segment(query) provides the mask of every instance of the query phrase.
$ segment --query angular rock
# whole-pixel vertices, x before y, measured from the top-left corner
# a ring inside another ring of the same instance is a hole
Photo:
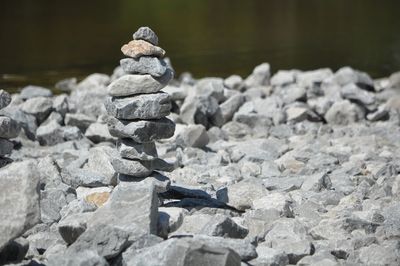
[[[36,132],[36,137],[40,144],[42,145],[46,145],[51,146],[64,142],[64,133],[61,127],[56,121],[53,121],[47,124],[43,124],[39,127],[38,128]]]
[[[238,75],[232,75],[224,80],[224,86],[225,86],[230,89],[240,91],[242,90],[244,85],[243,84],[243,78]]]
[[[96,122],[96,120],[92,117],[88,116],[84,114],[78,113],[67,113],[65,117],[65,125],[74,126],[78,127],[82,132],[85,132],[86,130],[91,124]]]
[[[135,141],[139,143],[151,142],[155,140],[169,138],[173,136],[175,128],[174,122],[166,118],[164,118],[157,120],[152,120],[132,121],[134,122],[126,121],[120,121],[112,117],[110,117],[107,122],[108,123],[109,131],[112,136],[120,138],[130,138]]]
[[[30,86],[25,87],[21,90],[20,97],[24,100],[25,100],[37,97],[49,97],[53,96],[51,90],[42,87],[29,85]]]
[[[53,109],[64,117],[67,112],[69,111],[68,97],[69,96],[65,94],[61,94],[53,98]]]
[[[236,111],[240,108],[245,101],[245,97],[241,94],[238,94],[233,96],[224,102],[220,105],[221,112],[225,123],[231,120]]]
[[[143,40],[148,42],[154,45],[158,45],[158,38],[154,31],[148,27],[140,27],[133,35],[133,39],[136,40]]]
[[[119,156],[113,148],[105,146],[98,147],[90,148],[89,153],[88,162],[85,168],[95,172],[104,177],[102,182],[105,184],[116,184],[117,174],[114,169],[111,162],[113,158]]]
[[[255,67],[251,75],[248,76],[244,82],[246,88],[248,88],[248,89],[253,87],[269,85],[270,73],[270,66],[268,63],[264,63],[260,65],[256,67]]]
[[[216,99],[219,103],[225,99],[224,92],[225,87],[224,86],[223,80],[220,78],[204,78],[200,80],[199,80],[194,89],[195,89],[195,94],[207,97],[212,97]]]
[[[8,106],[11,102],[11,95],[7,92],[3,90],[0,90],[0,110]]]
[[[222,247],[210,246],[206,243],[199,243],[189,238],[183,238],[179,239],[170,239],[154,246],[138,250],[128,258],[129,257],[124,258],[125,264],[134,266],[145,265],[153,266],[160,265],[171,265],[182,266],[193,265],[197,266],[204,265],[238,266],[241,265],[241,260],[239,255],[229,247]]]
[[[167,65],[165,61],[156,57],[140,57],[136,59],[134,58],[125,58],[120,60],[120,64],[125,73],[130,74],[139,74],[143,75],[148,74],[154,77],[160,77],[164,75],[167,70]]]
[[[360,253],[359,257],[360,261],[363,265],[398,265],[400,262],[400,253],[399,249],[400,243],[398,240],[393,240],[391,241],[386,241],[379,245],[375,243],[367,247],[363,247],[360,249]]]
[[[35,116],[26,113],[22,111],[21,110],[18,106],[8,106],[8,107],[2,110],[0,110],[0,115],[8,116],[9,117],[18,122],[24,130],[25,133],[29,139],[34,140],[35,140],[35,136],[37,128],[37,123],[35,117]]]
[[[289,260],[288,257],[284,251],[280,251],[272,248],[270,248],[264,245],[259,245],[256,250],[258,255],[256,259],[249,262],[252,265],[264,265],[285,266],[289,264]]]
[[[360,112],[360,111],[356,105],[351,103],[347,100],[342,100],[344,101],[335,102],[326,113],[325,116],[325,120],[329,123],[334,124],[345,125],[356,122],[356,121],[360,120],[363,116]]]
[[[158,119],[169,115],[171,108],[171,101],[169,96],[167,93],[159,92],[161,93],[150,94],[146,94],[138,95],[131,97],[118,98],[110,97],[106,99],[105,105],[109,115],[113,116],[119,119],[131,120],[140,119]]]
[[[375,103],[375,98],[373,93],[371,92],[366,91],[358,87],[356,84],[351,83],[347,85],[343,87],[342,86],[341,93],[342,97],[349,100],[354,101],[363,105],[367,107]]]
[[[321,191],[323,189],[329,189],[332,187],[332,183],[329,177],[326,173],[317,173],[315,174],[307,177],[304,181],[301,187],[304,190],[309,190],[317,192]]]
[[[182,147],[191,147],[202,148],[208,144],[209,140],[209,138],[206,129],[203,125],[188,125],[181,129],[177,135],[175,141],[177,146]]]
[[[21,262],[25,257],[28,251],[29,247],[29,243],[25,238],[21,237],[9,242],[7,246],[4,247],[0,252],[0,264],[3,265],[16,264]]]
[[[12,142],[6,139],[4,139],[0,138],[0,156],[3,156],[11,153],[14,146]]]
[[[147,160],[153,160],[158,157],[156,147],[154,142],[140,143],[138,143],[132,140],[128,139],[119,139],[117,142],[117,148],[121,157],[124,158],[130,159]]]
[[[73,251],[61,252],[53,255],[48,258],[47,265],[52,266],[70,266],[74,265],[79,266],[109,266],[108,262],[94,250],[85,250],[77,251]]]
[[[11,240],[16,238],[39,222],[40,218],[39,200],[39,196],[38,192],[39,188],[39,174],[37,170],[35,161],[29,160],[22,162],[17,162],[0,169],[0,183],[2,190],[7,193],[1,193],[0,208],[2,210],[0,213],[0,250]]]
[[[153,56],[161,58],[165,56],[165,51],[161,48],[150,43],[142,40],[133,40],[126,44],[121,47],[121,50],[124,55],[133,58],[138,58],[144,56]]]
[[[280,213],[281,216],[288,217],[294,217],[294,216],[291,204],[292,204],[292,201],[289,196],[282,193],[276,192],[270,194],[254,200],[253,203],[253,207],[254,209],[275,210]]]
[[[169,232],[170,233],[171,233],[177,230],[182,224],[184,220],[184,218],[187,214],[188,212],[186,209],[173,207],[167,207],[169,208],[164,207],[160,207],[159,210],[159,221],[165,221],[166,225],[167,225],[166,229],[167,237]]]
[[[138,94],[149,93],[155,93],[159,91],[164,88],[173,77],[173,71],[168,68],[164,75],[158,78],[155,78],[148,74],[144,75],[125,75],[112,82],[107,89],[109,95],[117,97],[124,96],[129,96]]]
[[[298,71],[292,70],[279,70],[278,72],[271,77],[271,85],[274,86],[279,86],[281,87],[289,85],[295,82],[296,77],[295,76],[297,72]]]
[[[154,167],[152,163],[152,161],[144,161],[134,160],[119,158],[113,158],[111,163],[113,164],[114,170],[120,174],[126,175],[134,177],[145,177],[151,174],[154,169]]]
[[[63,182],[75,188],[79,186],[91,187],[95,187],[111,185],[115,185],[116,179],[111,179],[103,174],[94,171],[90,169],[85,169],[68,167],[70,168],[64,168],[61,174]]]
[[[75,242],[78,237],[86,230],[87,226],[87,222],[89,218],[90,218],[92,214],[90,213],[77,213],[79,214],[74,214],[67,217],[59,222],[57,226],[60,234],[64,240],[67,244],[71,244]]]
[[[184,123],[189,124],[201,124],[207,128],[214,126],[219,127],[223,125],[224,121],[218,102],[214,97],[198,96],[193,97],[187,97],[181,108],[180,113],[180,117]]]
[[[67,205],[67,193],[59,189],[47,189],[41,192],[40,206],[41,212],[41,222],[49,224],[56,222],[58,222],[61,218],[60,212],[63,207]]]
[[[216,215],[211,221],[206,224],[200,232],[200,234],[203,234],[211,236],[221,236],[227,238],[245,238],[248,233],[248,229],[245,228],[241,226],[236,223],[230,218],[226,216],[222,215]]]
[[[36,98],[31,98],[29,99],[21,105],[21,110],[27,113],[35,116],[39,124],[43,122],[51,112],[53,105],[53,103],[51,99],[47,97],[34,97]]]
[[[115,142],[116,138],[111,135],[109,129],[107,128],[107,124],[99,123],[95,123],[91,124],[87,129],[85,133],[85,136],[92,141],[96,143],[103,142]]]

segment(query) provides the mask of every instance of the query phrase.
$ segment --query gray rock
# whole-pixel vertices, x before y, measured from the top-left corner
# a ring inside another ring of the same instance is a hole
[[[238,75],[232,75],[230,76],[224,80],[224,86],[230,89],[240,91],[242,90],[244,86],[242,77],[241,77]]]
[[[106,124],[96,122],[96,123],[91,124],[87,129],[85,133],[85,136],[92,141],[96,143],[103,142],[115,142],[116,138],[111,135],[109,130]]]
[[[367,74],[363,72],[355,70],[350,67],[342,67],[334,74],[333,79],[334,82],[341,86],[345,86],[352,83],[356,84],[365,85],[373,88],[374,87],[374,83],[370,76]]]
[[[0,252],[0,264],[2,265],[6,265],[20,263],[25,257],[28,251],[29,247],[29,243],[25,238],[21,237],[9,242],[8,245],[3,248]]]
[[[364,90],[359,88],[356,84],[352,83],[350,83],[342,88],[341,90],[341,94],[344,99],[348,99],[349,100],[354,101],[367,107],[375,103],[375,98],[373,93]]]
[[[181,108],[180,113],[180,117],[183,122],[187,124],[201,124],[207,128],[214,126],[219,127],[223,125],[224,121],[218,102],[214,97],[197,96],[193,97],[187,97],[184,102]]]
[[[183,223],[185,217],[188,213],[187,209],[172,207],[160,207],[159,210],[159,220],[158,224],[159,228],[159,234],[162,230],[159,225],[166,225],[164,231],[165,229],[165,231],[164,235],[168,236],[168,233],[171,233],[177,230]]]
[[[8,106],[11,102],[11,95],[7,92],[3,90],[0,90],[0,110]]]
[[[321,191],[323,189],[329,189],[332,187],[332,183],[329,177],[326,173],[322,172],[324,173],[317,173],[313,175],[306,177],[301,187],[304,190],[309,190],[317,192]]]
[[[25,100],[37,97],[49,97],[53,96],[51,90],[42,87],[29,85],[30,86],[25,87],[21,90],[20,97],[24,100]]]
[[[136,119],[158,119],[169,115],[171,108],[171,101],[169,95],[166,93],[160,92],[162,93],[150,94],[146,94],[138,95],[131,97],[118,98],[110,97],[106,99],[105,105],[109,115],[113,116],[119,119],[133,120]]]
[[[6,139],[4,139],[0,138],[0,156],[3,156],[11,153],[14,146],[12,142]]]
[[[154,45],[158,45],[158,38],[154,31],[148,27],[140,27],[133,35],[133,39],[136,40],[144,40]]]
[[[26,113],[20,110],[21,109],[17,106],[8,106],[8,107],[2,110],[0,110],[0,115],[8,116],[9,117],[18,122],[24,130],[28,138],[34,140],[37,128],[37,124],[36,121],[35,116]]]
[[[280,251],[272,248],[270,248],[264,245],[259,245],[256,250],[258,255],[256,259],[249,262],[251,265],[276,266],[285,266],[289,264],[289,260],[287,255],[284,251]]]
[[[187,125],[182,128],[177,134],[175,142],[177,146],[182,147],[192,147],[201,148],[205,147],[208,143],[209,142],[209,138],[206,130],[204,126],[202,125]]]
[[[271,85],[274,86],[279,87],[277,86],[282,87],[295,83],[296,75],[298,71],[292,70],[279,70],[278,72],[271,77]]]
[[[61,94],[53,98],[53,109],[64,117],[67,112],[69,111],[68,97],[69,96],[65,94]]]
[[[47,265],[52,266],[70,266],[74,265],[79,266],[107,266],[109,265],[106,260],[102,257],[94,250],[82,250],[80,251],[70,251],[58,253],[51,256],[48,259]]]
[[[351,103],[347,100],[342,100],[344,101],[335,102],[326,113],[325,116],[325,120],[329,123],[334,124],[345,125],[353,123],[361,119],[362,119],[363,116],[360,109],[354,104]]]
[[[45,191],[41,191],[40,207],[41,213],[41,222],[49,224],[56,222],[58,222],[61,218],[60,212],[63,207],[67,204],[67,196],[65,192],[59,189],[46,189]]]
[[[240,258],[238,254],[229,247],[220,247],[210,246],[204,243],[199,243],[189,238],[184,238],[180,239],[170,239],[154,246],[138,250],[130,256],[124,258],[126,265],[147,265],[151,266],[160,265],[173,265],[182,266],[193,265],[197,266],[204,265],[228,265],[237,266],[241,265]]]
[[[59,222],[57,226],[60,234],[64,240],[67,244],[71,244],[75,242],[78,237],[86,230],[87,224],[87,220],[91,217],[92,213],[78,213],[69,216]]]
[[[294,217],[293,211],[291,206],[293,200],[287,195],[279,192],[275,192],[273,193],[272,193],[254,200],[253,201],[253,209],[275,210],[283,217]]]
[[[224,94],[224,88],[225,90],[223,79],[219,78],[204,78],[200,80],[199,80],[195,86],[194,88],[195,90],[195,94],[198,95],[208,97],[212,97],[216,99],[219,103],[225,99]]]
[[[238,94],[233,96],[224,102],[220,105],[221,112],[225,123],[231,120],[236,111],[240,108],[245,101],[245,97],[241,94]]]
[[[86,165],[86,169],[93,171],[104,177],[102,183],[109,185],[117,184],[117,173],[112,166],[112,162],[113,158],[118,156],[117,152],[113,148],[105,146],[100,146],[89,149],[89,153],[88,162]]]
[[[112,160],[112,164],[116,172],[120,173],[121,174],[130,176],[135,177],[145,177],[151,174],[154,169],[154,167],[152,163],[152,161],[143,161],[127,159],[119,158],[113,158]]]
[[[173,77],[173,72],[168,68],[164,75],[158,78],[153,77],[149,74],[143,75],[125,75],[112,82],[107,89],[110,96],[120,97],[121,96],[128,96],[145,93],[155,93],[159,91],[165,87]]]
[[[124,158],[130,159],[147,160],[153,160],[158,157],[156,147],[154,142],[140,143],[138,143],[132,140],[128,139],[119,139],[117,142],[117,148],[121,157]]]
[[[301,86],[309,89],[313,89],[315,85],[316,86],[319,87],[323,81],[333,76],[333,73],[331,69],[325,68],[321,68],[323,69],[311,70],[313,71],[308,71],[297,73],[296,78],[297,83]]]
[[[62,127],[63,136],[64,140],[68,141],[73,140],[78,140],[83,138],[83,136],[84,136],[79,128],[74,126],[65,126],[67,127]]]
[[[363,265],[398,265],[400,262],[400,255],[399,246],[400,244],[398,240],[394,240],[390,241],[384,241],[381,245],[375,244],[369,245],[371,246],[361,248],[359,252],[360,253],[359,257],[360,261]]]
[[[68,78],[61,80],[57,82],[54,86],[57,89],[62,91],[69,92],[75,89],[77,85],[77,78]]]
[[[268,63],[264,63],[254,68],[252,74],[248,76],[244,82],[246,88],[250,88],[254,87],[261,86],[269,85],[270,73],[270,66]]]
[[[390,118],[389,112],[385,106],[380,106],[375,112],[367,114],[367,118],[369,121],[373,121],[386,120]]]
[[[211,236],[221,236],[227,238],[245,238],[248,233],[248,229],[245,228],[241,226],[236,223],[230,218],[226,216],[222,215],[216,215],[211,221],[206,224],[200,232],[200,234],[203,234]]]
[[[130,241],[134,241],[145,234],[157,234],[158,208],[158,197],[154,185],[149,183],[121,182],[115,188],[110,198],[107,203],[95,211],[87,224],[89,228],[97,224],[108,224],[128,232]]]
[[[128,74],[148,74],[154,77],[160,77],[165,74],[167,69],[167,65],[164,60],[156,57],[149,57],[143,56],[136,59],[134,58],[125,58],[120,60],[120,64],[123,70]]]
[[[51,146],[64,142],[64,133],[60,125],[55,121],[50,121],[52,122],[43,125],[43,124],[37,129],[36,134],[37,139],[41,145],[47,145]]]
[[[37,171],[35,161],[29,160],[22,162],[17,162],[0,169],[0,181],[2,189],[7,192],[2,194],[2,199],[0,202],[0,209],[2,210],[0,213],[1,222],[0,227],[0,250],[11,240],[16,238],[39,222],[40,218],[39,199],[38,188],[39,190],[39,174]]]
[[[82,132],[85,132],[86,130],[91,124],[96,122],[95,118],[88,116],[84,114],[78,113],[67,113],[65,116],[65,124],[69,126],[75,126],[79,128]]]
[[[108,123],[109,131],[114,137],[123,138],[130,138],[135,141],[141,143],[150,142],[156,140],[173,137],[174,132],[175,128],[175,124],[170,119],[164,118],[157,120],[146,120],[130,122],[128,121],[120,121],[112,117],[110,117],[107,122]]]
[[[52,99],[51,99],[47,97],[34,97],[36,98],[31,98],[29,99],[21,105],[21,110],[36,117],[38,124],[41,124],[47,117],[51,112],[53,105]]]
[[[89,169],[74,168],[70,167],[65,169],[61,173],[62,178],[63,182],[75,188],[79,186],[91,187],[95,187],[111,185],[115,185],[116,179],[111,179],[103,174],[104,173],[99,173]]]

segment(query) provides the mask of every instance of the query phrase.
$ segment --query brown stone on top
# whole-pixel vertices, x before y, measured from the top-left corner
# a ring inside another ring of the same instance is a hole
[[[121,48],[122,53],[126,56],[134,58],[138,58],[142,56],[154,56],[159,57],[161,58],[165,56],[165,52],[163,49],[148,42],[143,40],[135,40],[131,41],[127,44],[123,45]]]

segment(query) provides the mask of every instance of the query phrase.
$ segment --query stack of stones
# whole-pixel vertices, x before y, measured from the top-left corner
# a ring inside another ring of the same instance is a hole
[[[21,129],[19,123],[9,117],[0,115],[0,167],[4,166],[11,161],[4,156],[11,153],[13,148],[13,143],[9,140],[18,136]],[[10,94],[3,90],[0,90],[0,110],[4,108],[10,104],[11,98]]]
[[[127,58],[120,60],[120,65],[126,74],[111,83],[108,88],[109,97],[105,104],[109,116],[108,123],[109,130],[112,135],[118,138],[117,145],[119,156],[112,160],[113,167],[119,174],[120,180],[135,177],[148,177],[155,170],[167,171],[172,169],[171,165],[158,158],[155,141],[161,139],[172,137],[176,128],[174,122],[164,117],[170,115],[171,103],[169,95],[161,91],[173,77],[173,70],[163,59],[165,52],[162,48],[158,47],[158,37],[149,27],[142,27],[132,35],[134,39],[120,49]]]

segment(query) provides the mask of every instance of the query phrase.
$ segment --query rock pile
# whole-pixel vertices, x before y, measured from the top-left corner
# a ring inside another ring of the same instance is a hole
[[[118,138],[117,145],[120,157],[115,158],[111,161],[115,171],[119,173],[121,179],[132,177],[147,177],[155,170],[168,170],[172,167],[164,161],[158,158],[154,141],[165,138],[169,138],[173,136],[175,128],[174,122],[166,118],[170,113],[171,107],[171,100],[168,94],[161,91],[173,77],[173,71],[163,58],[165,51],[158,46],[158,37],[149,27],[143,27],[133,34],[133,40],[123,46],[121,50],[126,57],[119,62],[123,70],[127,74],[113,81],[108,87],[109,98],[107,98],[105,105],[107,112],[111,116],[108,120],[108,125],[111,135]]]
[[[21,128],[18,122],[7,116],[0,115],[0,167],[5,165],[11,161],[4,156],[11,153],[14,145],[9,139],[16,138],[19,134]],[[0,109],[2,109],[9,105],[11,101],[11,96],[5,90],[0,90]]]

